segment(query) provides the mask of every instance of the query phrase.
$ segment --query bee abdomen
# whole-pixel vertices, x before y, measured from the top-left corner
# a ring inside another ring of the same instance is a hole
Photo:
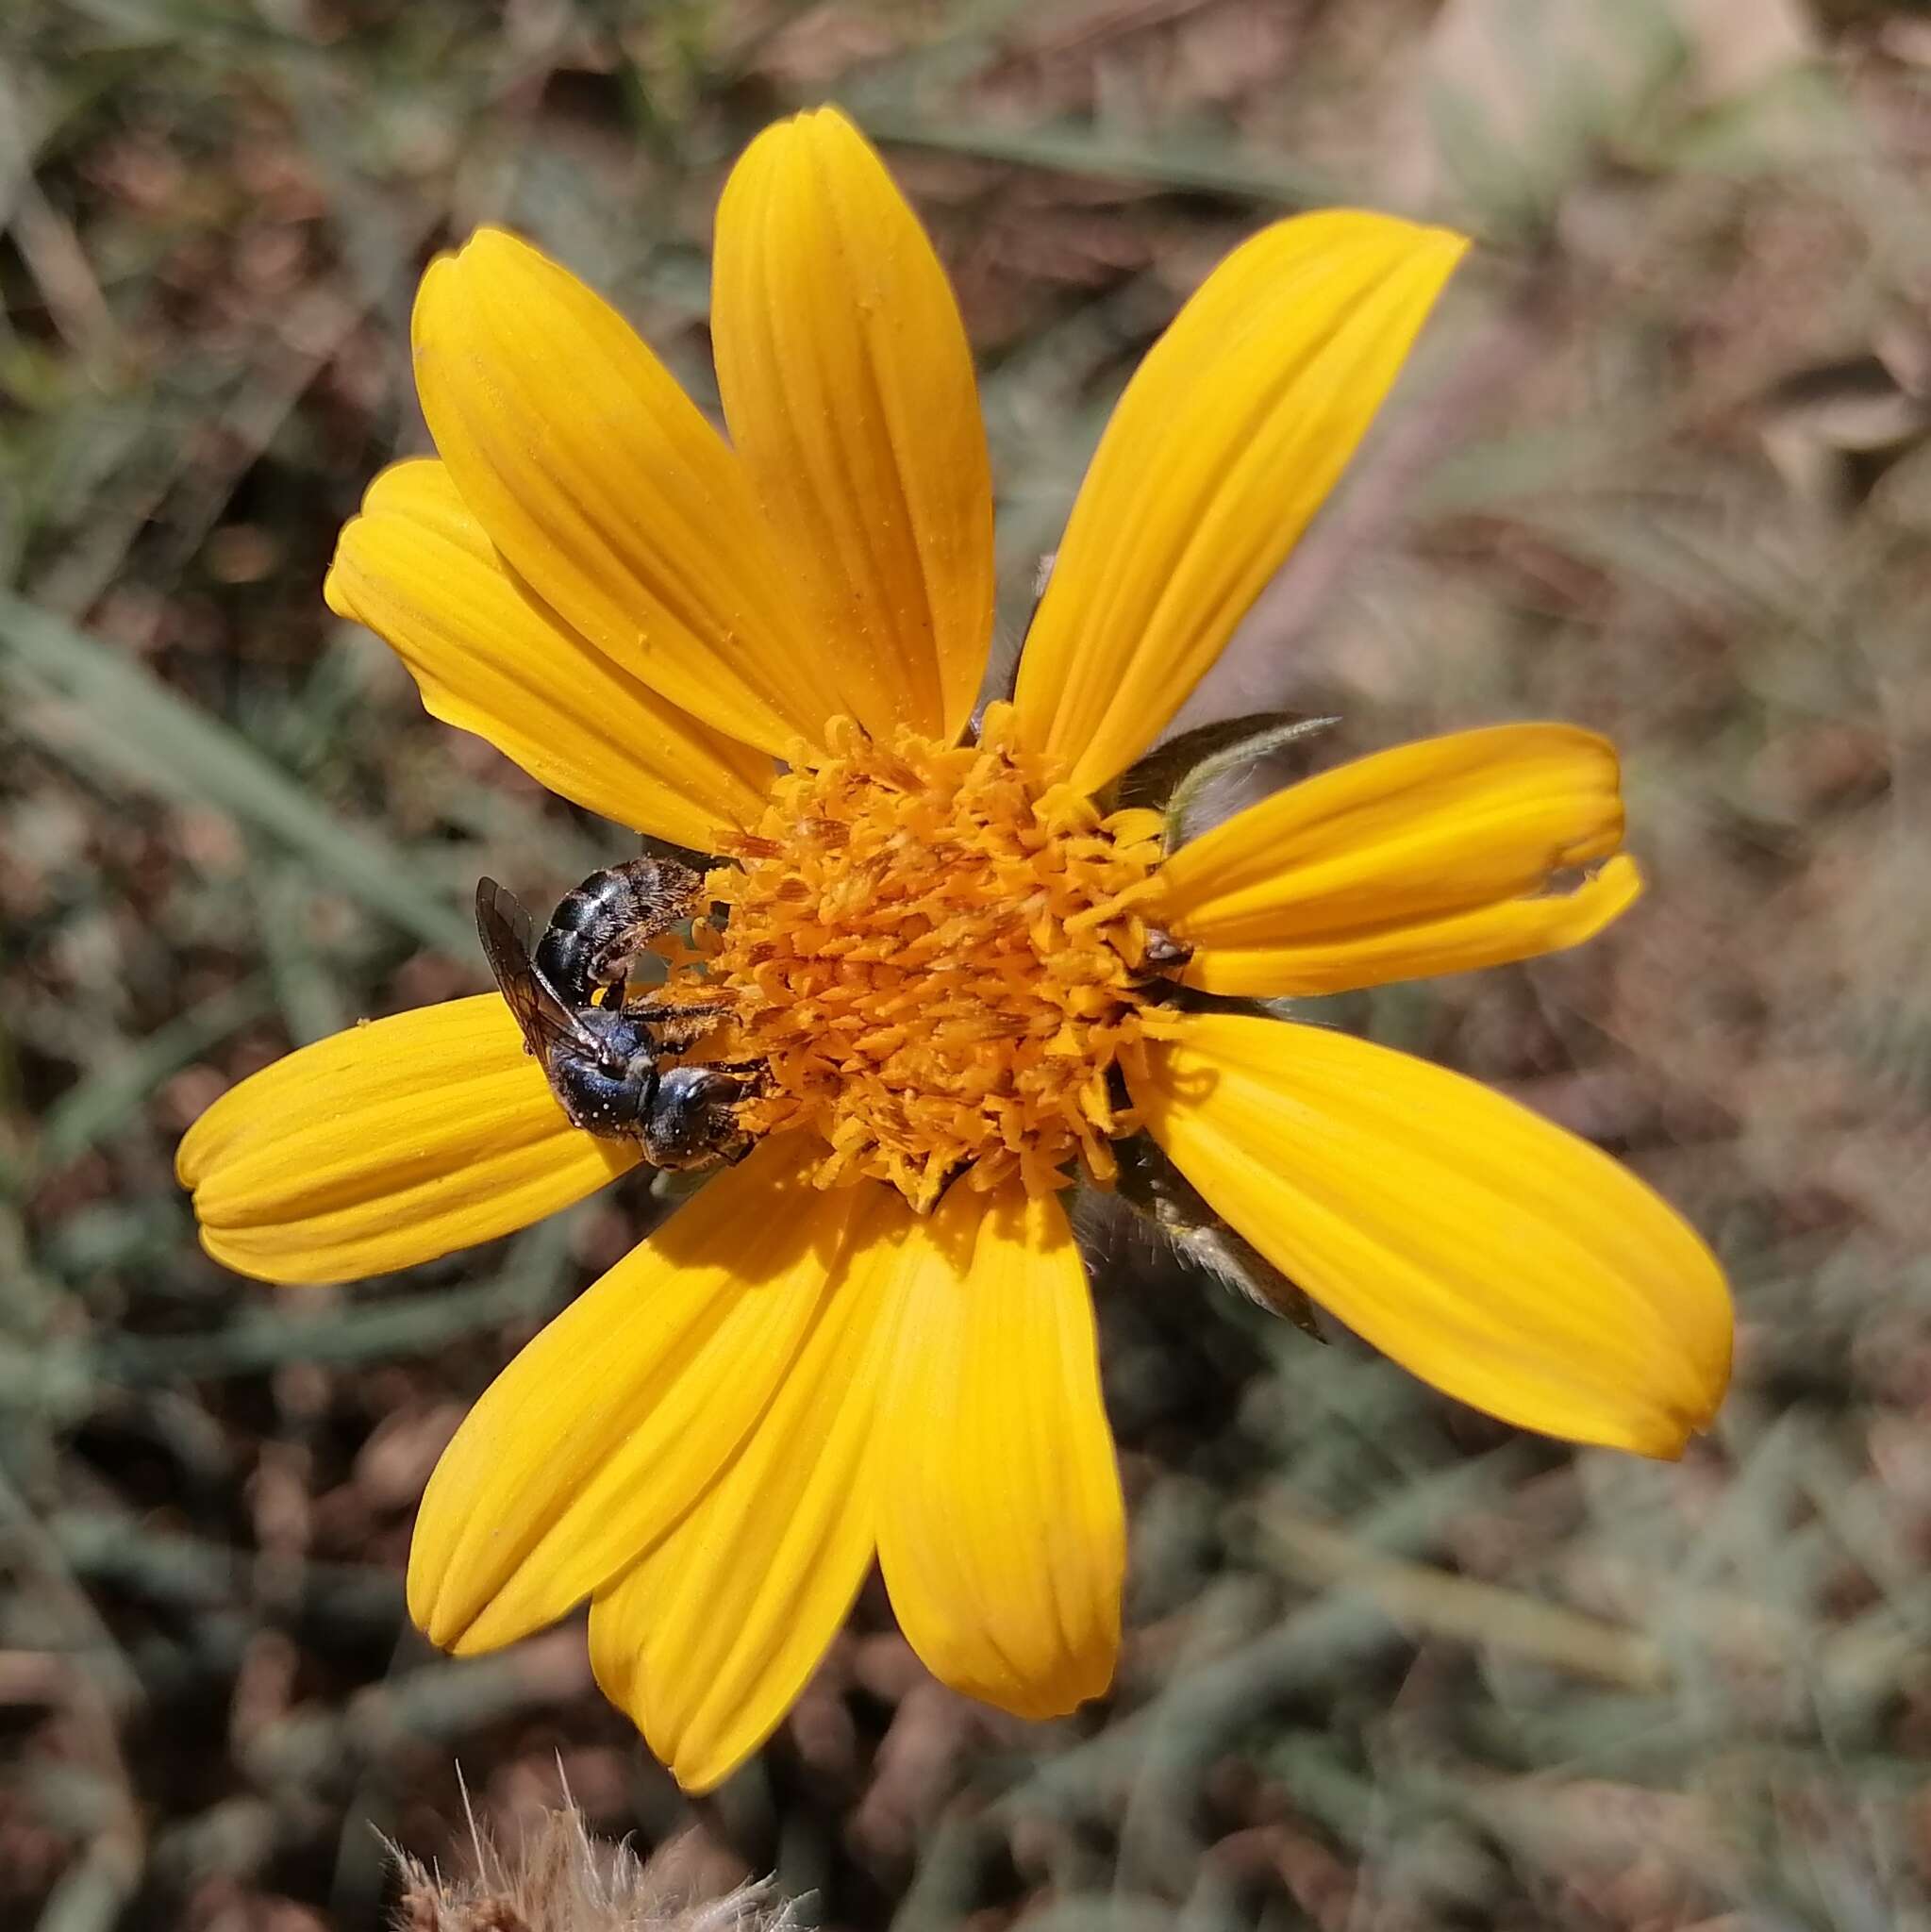
[[[641,858],[593,873],[559,901],[536,949],[536,962],[562,998],[574,1007],[588,1004],[595,988],[621,979],[624,964],[648,941],[691,911],[701,884],[696,874],[673,860]]]
[[[564,1000],[574,1006],[588,1004],[596,982],[596,970],[600,958],[629,924],[628,909],[633,894],[621,870],[607,867],[592,874],[559,901],[536,948],[536,961]]]

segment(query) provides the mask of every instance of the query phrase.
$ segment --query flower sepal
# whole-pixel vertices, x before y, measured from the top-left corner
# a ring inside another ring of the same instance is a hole
[[[1142,1132],[1114,1144],[1118,1161],[1117,1194],[1137,1213],[1155,1226],[1183,1257],[1268,1312],[1288,1321],[1316,1342],[1326,1342],[1312,1301],[1293,1281],[1221,1218],[1153,1139]]]
[[[1127,770],[1117,783],[1117,801],[1120,807],[1154,809],[1163,817],[1165,848],[1170,854],[1191,835],[1202,795],[1210,785],[1242,768],[1307,743],[1340,722],[1337,717],[1276,711],[1245,714],[1199,725],[1156,746]],[[1307,775],[1307,770],[1295,770],[1280,776],[1283,785]]]

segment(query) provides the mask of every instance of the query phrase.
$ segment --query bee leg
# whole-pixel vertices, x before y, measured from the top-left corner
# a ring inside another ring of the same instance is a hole
[[[644,856],[609,867],[608,876],[623,882],[629,897],[623,929],[608,941],[601,957],[613,977],[620,976],[624,962],[642,950],[649,942],[696,912],[702,881],[699,874],[674,860]]]
[[[660,1048],[667,1052],[682,1052],[696,1044],[716,1024],[728,1017],[728,1008],[716,1004],[654,1004],[646,1000],[627,1008],[628,1016],[648,1027]]]
[[[652,1014],[647,1021],[658,1050],[669,1054],[683,1053],[695,1045],[710,1028],[707,1025],[685,1020],[674,1020],[660,1024]]]

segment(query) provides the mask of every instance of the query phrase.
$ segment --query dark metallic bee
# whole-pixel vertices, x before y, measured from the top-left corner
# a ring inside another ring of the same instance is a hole
[[[689,1170],[741,1157],[750,1145],[732,1110],[758,1071],[754,1062],[659,1067],[660,1057],[691,1043],[714,1016],[715,1008],[689,1005],[635,1010],[591,1003],[590,988],[622,983],[628,961],[645,941],[682,914],[682,906],[638,938],[643,921],[575,914],[575,923],[560,931],[555,921],[532,952],[532,921],[525,908],[507,889],[486,876],[477,885],[475,916],[486,957],[530,1053],[541,1062],[557,1098],[574,1125],[599,1136],[637,1141],[651,1165]],[[602,898],[608,914],[639,908],[654,889],[644,871],[659,862],[641,860],[593,876],[561,903]],[[637,893],[620,908],[617,889],[597,884],[633,867],[640,873]],[[562,981],[582,996],[572,1002],[544,960],[560,958]],[[695,896],[696,879],[676,867]]]

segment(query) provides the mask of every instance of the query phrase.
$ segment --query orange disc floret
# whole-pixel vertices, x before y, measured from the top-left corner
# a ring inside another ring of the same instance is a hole
[[[765,1063],[767,1085],[740,1110],[750,1132],[810,1131],[825,1142],[820,1185],[869,1176],[892,1183],[922,1210],[956,1177],[989,1191],[1017,1175],[1035,1193],[1067,1185],[1075,1162],[1101,1183],[1116,1172],[1107,1140],[1134,1129],[1111,1070],[1135,1064],[1143,1041],[1165,1030],[1140,982],[1147,929],[1137,912],[1161,855],[1159,816],[1140,809],[1106,814],[1059,781],[1056,762],[1015,745],[1007,708],[991,707],[977,743],[946,746],[906,733],[881,743],[842,720],[828,732],[829,751],[781,776],[759,825],[731,845],[737,860],[710,873],[707,891],[730,915],[707,975],[733,1010],[733,1052]]]

